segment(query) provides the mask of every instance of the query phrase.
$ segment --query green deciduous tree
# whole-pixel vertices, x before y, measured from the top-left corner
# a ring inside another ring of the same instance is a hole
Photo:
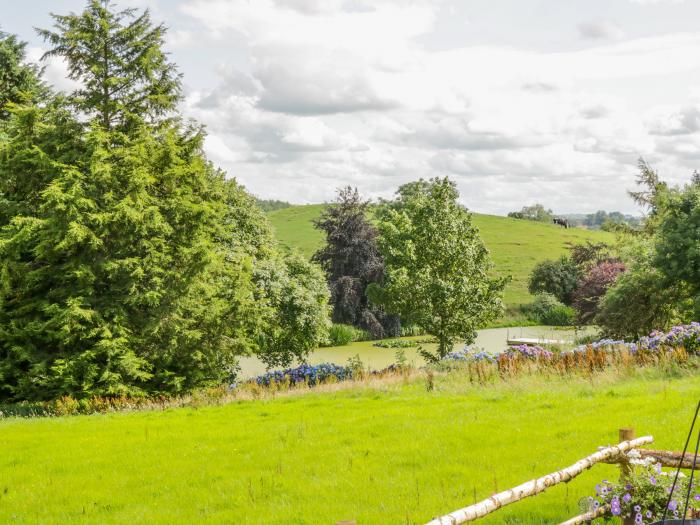
[[[262,328],[259,332],[258,343],[260,350],[258,354],[262,361],[269,366],[287,366],[294,359],[304,360],[310,352],[327,339],[330,322],[329,294],[322,270],[317,266],[294,254],[283,256],[279,255],[259,262],[256,267],[255,278],[258,289],[258,300],[267,307]]]
[[[386,263],[386,283],[370,287],[372,298],[410,323],[414,323],[438,338],[438,358],[448,354],[458,339],[473,342],[478,327],[500,315],[503,307],[501,297],[507,279],[490,277],[491,263],[489,254],[472,222],[470,213],[458,203],[458,192],[454,183],[447,178],[407,184],[398,189],[396,200],[381,208],[379,215],[379,246]]]
[[[512,212],[508,213],[508,217],[529,220],[533,221],[551,223],[554,217],[553,213],[551,209],[547,209],[541,204],[535,204],[531,206],[525,206],[519,211]]]
[[[535,294],[546,292],[553,295],[561,302],[566,305],[571,305],[573,299],[573,295],[577,287],[580,276],[579,270],[576,264],[568,257],[563,256],[557,260],[546,260],[539,263],[535,266],[530,276],[528,287],[530,293]]]
[[[662,277],[654,267],[646,267],[635,267],[621,275],[607,291],[599,303],[594,322],[606,337],[634,340],[647,335],[654,330],[665,330],[678,316],[679,291],[677,287],[668,287],[664,285]]]
[[[695,303],[695,315],[700,317],[700,185],[695,180],[682,188],[674,188],[664,191],[657,199],[657,219],[656,252],[654,258],[654,265],[663,276],[667,285],[683,284],[688,295]]]
[[[254,334],[254,347],[250,350],[269,366],[287,366],[295,359],[304,360],[310,351],[317,347],[327,339],[330,320],[329,293],[322,270],[316,265],[308,262],[296,255],[282,253],[276,243],[269,223],[261,208],[256,205],[256,200],[232,179],[226,182],[226,196],[227,208],[225,222],[227,254],[234,261],[243,253],[252,266],[255,303],[255,312],[249,321],[248,330]]]

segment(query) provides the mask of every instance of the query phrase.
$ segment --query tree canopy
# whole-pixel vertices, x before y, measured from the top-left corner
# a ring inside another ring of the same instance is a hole
[[[367,330],[376,338],[398,335],[400,326],[397,316],[387,315],[382,308],[371,303],[366,294],[367,287],[373,283],[379,283],[383,280],[385,271],[384,261],[377,246],[377,230],[368,222],[369,202],[362,200],[357,190],[350,187],[339,189],[337,201],[325,207],[321,215],[315,222],[315,227],[324,232],[326,237],[326,245],[314,254],[313,259],[325,270],[331,294],[334,322],[348,324]]]
[[[556,260],[546,260],[539,263],[535,266],[530,276],[528,287],[531,294],[546,293],[554,295],[559,301],[566,305],[571,305],[573,300],[573,295],[577,287],[580,276],[579,267],[568,257],[563,256]]]
[[[423,180],[400,187],[397,193],[397,199],[381,208],[378,214],[380,235],[379,246],[386,263],[386,282],[370,287],[372,298],[407,322],[416,324],[438,339],[438,358],[448,354],[457,340],[463,340],[468,344],[474,341],[477,328],[500,315],[503,307],[501,297],[507,279],[490,277],[492,265],[489,253],[472,223],[471,215],[458,201],[458,192],[454,183],[448,179],[435,178],[428,181]]]
[[[10,105],[15,104],[33,103],[44,98],[48,95],[48,89],[41,79],[41,69],[36,65],[26,63],[26,44],[18,40],[15,35],[8,34],[0,31],[0,121],[9,119],[10,113]]]
[[[112,0],[90,0],[80,14],[54,15],[54,30],[42,29],[37,31],[53,48],[44,56],[58,56],[64,58],[68,64],[69,78],[79,81],[82,86],[73,92],[70,98],[76,108],[90,116],[94,116],[104,129],[123,128],[134,121],[148,121],[152,123],[172,113],[181,96],[180,75],[162,48],[166,29],[164,25],[153,25],[148,9],[140,13],[134,7],[116,12]]]
[[[541,204],[535,204],[531,206],[524,206],[521,210],[508,213],[508,217],[529,220],[534,221],[551,223],[554,217],[553,213],[551,209],[547,209]]]
[[[114,11],[110,2],[92,0],[82,13],[55,17],[56,32],[39,31],[56,47],[49,53],[63,57],[80,88],[40,105],[28,98],[11,104],[0,134],[0,364],[0,400],[45,399],[68,395],[77,397],[182,393],[197,387],[230,381],[236,374],[238,356],[255,353],[269,363],[286,364],[326,338],[328,293],[319,268],[278,252],[264,216],[244,189],[211,165],[203,151],[204,134],[199,126],[182,124],[175,105],[179,97],[179,76],[161,48],[164,27],[151,24],[148,12]]]
[[[658,210],[658,226],[656,240],[656,252],[654,258],[654,264],[662,274],[667,285],[681,284],[695,304],[695,316],[700,315],[700,184],[694,180],[682,188],[676,188],[665,191],[657,200]]]

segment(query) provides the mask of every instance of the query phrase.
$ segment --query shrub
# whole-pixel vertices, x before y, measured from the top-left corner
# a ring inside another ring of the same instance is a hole
[[[536,294],[545,292],[554,295],[561,302],[568,305],[572,303],[573,295],[576,289],[580,275],[579,270],[574,262],[565,256],[557,260],[546,260],[539,263],[535,266],[531,274],[528,286],[530,293]]]
[[[415,339],[411,340],[403,339],[398,339],[384,340],[378,341],[373,344],[374,347],[387,348],[406,348],[417,347],[423,344],[433,344],[437,343],[437,339],[433,338],[426,338],[424,339]]]
[[[575,324],[575,317],[576,313],[573,308],[565,305],[559,305],[540,317],[540,322],[545,325],[558,326],[570,326]]]
[[[656,269],[642,265],[621,275],[607,291],[599,302],[595,323],[607,337],[620,338],[638,338],[657,328],[667,328],[677,315],[678,299],[681,295],[677,286],[668,286],[664,284],[662,277]]]
[[[352,342],[354,337],[354,327],[343,324],[333,324],[329,331],[329,346],[343,346]]]
[[[372,337],[370,333],[364,330],[359,329],[350,325],[336,323],[331,326],[329,332],[328,341],[326,346],[344,346],[353,342],[367,340],[371,339]]]
[[[409,325],[401,326],[400,333],[400,337],[416,336],[423,335],[425,332],[418,325],[413,324]]]
[[[561,326],[568,326],[574,324],[575,312],[572,308],[561,303],[553,294],[547,293],[540,293],[530,305],[525,308],[530,319],[544,325]]]

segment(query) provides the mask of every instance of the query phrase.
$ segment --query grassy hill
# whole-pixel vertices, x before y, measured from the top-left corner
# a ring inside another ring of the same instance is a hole
[[[567,245],[586,242],[586,240],[612,242],[614,236],[608,232],[588,230],[576,228],[566,229],[553,225],[489,215],[474,214],[473,219],[490,251],[495,264],[495,271],[501,275],[512,275],[512,280],[505,292],[505,302],[511,308],[531,301],[531,296],[527,289],[527,283],[530,272],[537,262],[558,257],[567,253]],[[310,257],[323,243],[323,235],[313,227],[312,221],[319,215],[325,205],[307,205],[287,208],[270,212],[268,216],[281,243],[293,248]]]
[[[426,392],[425,379],[361,384],[298,395],[204,407],[66,417],[0,420],[3,459],[0,463],[0,523],[113,525],[126,523],[173,524],[302,525],[330,524],[353,518],[359,525],[422,524],[434,517],[565,466],[594,451],[600,445],[616,442],[618,427],[633,426],[639,435],[654,434],[654,448],[675,449],[682,443],[697,386],[697,377],[669,378],[648,369],[634,376],[532,377],[488,385],[472,384],[466,374],[436,375],[434,391]],[[558,523],[579,513],[577,500],[591,494],[602,478],[616,479],[617,468],[603,464],[567,483],[504,509],[478,523],[485,525],[508,524],[535,525]]]

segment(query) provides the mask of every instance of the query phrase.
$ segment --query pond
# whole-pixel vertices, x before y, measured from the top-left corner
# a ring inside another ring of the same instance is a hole
[[[474,346],[485,350],[490,353],[498,353],[506,348],[506,340],[514,338],[526,338],[574,341],[576,337],[595,332],[594,328],[585,328],[577,330],[545,326],[530,326],[526,327],[495,328],[479,330]],[[397,349],[389,348],[381,348],[373,346],[374,341],[365,341],[338,347],[319,348],[310,354],[307,360],[310,364],[317,364],[327,362],[343,365],[347,363],[348,359],[358,355],[365,366],[374,369],[381,369],[395,362]],[[265,373],[265,365],[258,359],[254,357],[247,357],[240,360],[241,370],[241,377],[245,378]],[[422,366],[424,362],[423,358],[418,354],[416,348],[402,348],[409,364],[416,366]],[[434,350],[437,345],[433,344],[428,344],[423,346],[428,350]],[[426,339],[426,336],[404,339]],[[455,350],[461,349],[461,345],[455,345]]]

